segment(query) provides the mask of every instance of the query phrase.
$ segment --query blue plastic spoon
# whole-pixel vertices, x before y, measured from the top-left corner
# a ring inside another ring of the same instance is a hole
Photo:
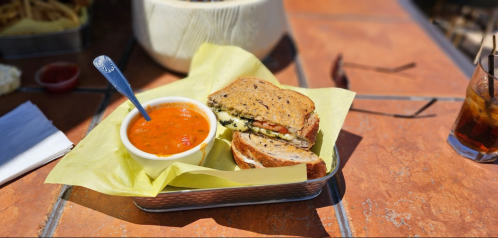
[[[105,77],[118,91],[129,99],[135,106],[146,120],[150,121],[151,119],[138,100],[135,96],[133,92],[129,83],[116,65],[108,56],[103,55],[95,58],[93,62],[94,65]]]

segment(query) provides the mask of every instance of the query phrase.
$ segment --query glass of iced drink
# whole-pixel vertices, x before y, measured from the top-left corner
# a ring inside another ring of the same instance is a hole
[[[448,137],[448,143],[454,148],[456,152],[462,156],[478,162],[492,162],[498,158],[498,83],[496,77],[488,73],[488,59],[486,58],[480,61],[468,85],[465,99],[459,114],[451,131]],[[490,78],[494,86],[494,95],[490,96],[489,83]],[[496,56],[494,62],[498,62],[498,58]],[[494,69],[496,73],[498,69]]]

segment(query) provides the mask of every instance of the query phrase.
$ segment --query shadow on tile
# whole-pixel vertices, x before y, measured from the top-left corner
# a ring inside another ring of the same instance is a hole
[[[141,46],[135,42],[130,57],[129,61],[127,64],[126,68],[123,72],[125,76],[129,82],[131,86],[134,91],[141,91],[157,87],[186,77],[186,75],[181,73],[174,72],[168,69],[163,67],[153,60]],[[102,77],[102,81],[106,79]]]
[[[294,61],[297,51],[294,43],[288,34],[285,34],[270,53],[270,54],[263,59],[262,63],[274,74],[286,68],[290,64]]]
[[[342,170],[358,146],[363,138],[363,137],[352,133],[345,130],[341,130],[338,137],[336,144],[339,152],[340,160],[340,166],[338,171],[335,176],[337,181],[340,194],[341,201],[346,191],[346,185]]]
[[[138,92],[156,87],[187,77],[187,74],[179,73],[163,67],[151,58],[143,48],[137,43],[134,48],[126,69],[124,73],[133,89]],[[296,49],[291,39],[288,35],[284,35],[269,55],[262,60],[263,63],[273,74],[283,70],[293,62],[296,54]]]
[[[65,230],[65,223],[69,227],[74,222],[84,224],[83,212],[87,216],[90,208],[93,219],[97,219],[95,226],[100,226],[104,220],[117,219],[140,225],[148,225],[168,227],[185,227],[195,223],[201,226],[207,219],[211,219],[221,226],[270,235],[310,236],[317,237],[329,236],[322,223],[322,219],[317,212],[317,208],[331,206],[330,194],[325,188],[317,198],[307,201],[261,205],[253,205],[172,212],[166,213],[149,213],[139,210],[134,204],[131,197],[123,197],[106,195],[81,187],[74,187],[65,210],[63,217],[57,230]],[[88,229],[94,229],[93,225],[89,225]],[[332,212],[325,217],[330,217]],[[80,204],[79,206],[70,203]]]

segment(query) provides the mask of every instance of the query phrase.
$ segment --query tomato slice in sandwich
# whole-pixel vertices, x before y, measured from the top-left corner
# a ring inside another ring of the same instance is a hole
[[[253,126],[270,130],[283,134],[289,134],[289,132],[285,127],[278,125],[273,125],[267,122],[258,121],[254,121],[252,124]]]

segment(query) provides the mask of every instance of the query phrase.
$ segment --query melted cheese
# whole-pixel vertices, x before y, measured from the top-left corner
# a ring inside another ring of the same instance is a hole
[[[237,117],[223,111],[218,111],[214,110],[221,124],[230,129],[235,130],[241,131],[245,131],[249,129],[256,133],[260,133],[266,135],[270,137],[276,137],[287,140],[292,140],[297,137],[293,134],[284,134],[258,127],[250,126],[248,120]]]
[[[267,129],[256,127],[252,127],[251,130],[256,133],[260,133],[266,135],[270,137],[276,137],[287,140],[292,140],[296,138],[297,137],[293,134],[284,134],[273,131]]]
[[[264,168],[263,164],[260,163],[256,161],[252,160],[245,156],[240,153],[238,154],[241,159],[246,163],[256,165],[254,166],[258,166]]]
[[[226,112],[221,111],[219,112],[215,112],[221,124],[230,129],[235,130],[241,131],[245,131],[249,129],[247,125],[248,124],[248,120],[242,119],[234,116]]]

